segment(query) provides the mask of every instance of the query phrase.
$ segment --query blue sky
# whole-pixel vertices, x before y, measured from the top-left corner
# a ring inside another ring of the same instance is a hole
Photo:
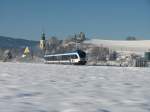
[[[0,35],[13,37],[17,38],[21,38],[37,40],[40,39],[41,33],[43,31],[45,32],[47,37],[56,36],[61,39],[78,32],[85,32],[86,36],[89,38],[113,39],[124,39],[128,36],[134,36],[140,39],[150,39],[150,0],[0,0]]]

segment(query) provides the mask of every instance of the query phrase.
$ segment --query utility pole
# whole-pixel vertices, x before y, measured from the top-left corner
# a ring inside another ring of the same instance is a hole
[[[76,51],[78,49],[77,46],[77,35],[75,33],[75,41]]]

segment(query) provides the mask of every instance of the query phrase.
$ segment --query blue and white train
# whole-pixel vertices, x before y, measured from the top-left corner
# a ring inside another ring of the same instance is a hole
[[[68,53],[59,54],[47,55],[49,54],[44,55],[44,57],[45,63],[56,64],[70,64],[81,65],[85,65],[86,63],[86,53],[84,51],[80,50],[76,50],[76,51]]]

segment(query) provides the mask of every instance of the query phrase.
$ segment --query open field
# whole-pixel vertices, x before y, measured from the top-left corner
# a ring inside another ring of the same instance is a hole
[[[150,112],[150,68],[127,68],[113,67],[91,66],[83,66],[61,65],[33,64],[25,63],[4,63],[0,62],[0,112]]]

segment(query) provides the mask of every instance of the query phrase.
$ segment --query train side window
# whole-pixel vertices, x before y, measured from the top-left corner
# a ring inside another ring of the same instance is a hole
[[[62,60],[62,56],[58,56],[57,59],[58,60]]]
[[[63,57],[63,60],[66,60],[67,59],[65,54]]]
[[[67,60],[67,55],[63,55],[62,58],[62,60]]]
[[[77,59],[78,58],[77,55],[74,55],[74,59]]]
[[[53,56],[51,56],[50,58],[51,62],[53,60]]]
[[[54,56],[52,56],[52,60],[55,60]]]
[[[66,60],[66,55],[64,55],[64,60]]]
[[[66,60],[70,59],[69,58],[68,54],[67,56],[66,54]]]
[[[51,60],[52,60],[52,56],[48,58],[50,59]]]
[[[74,55],[71,55],[72,60],[74,57]]]
[[[78,58],[77,55],[71,55],[72,60],[73,59],[77,59]]]
[[[57,60],[57,58],[58,57],[54,56],[54,60]]]
[[[64,56],[62,56],[62,60],[64,60]]]
[[[74,59],[74,55],[71,55],[71,58]]]
[[[48,60],[48,57],[44,57],[45,60]]]

